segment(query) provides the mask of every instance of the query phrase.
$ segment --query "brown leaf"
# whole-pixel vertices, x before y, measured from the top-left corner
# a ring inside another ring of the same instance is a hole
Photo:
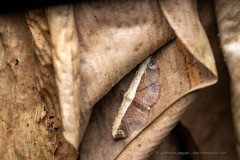
[[[211,44],[216,62],[217,69],[219,73],[219,80],[217,84],[206,89],[201,92],[198,98],[192,105],[190,110],[188,110],[181,121],[188,129],[191,133],[192,137],[199,149],[199,151],[206,152],[221,152],[224,154],[212,155],[203,155],[203,159],[221,159],[236,160],[237,156],[234,144],[236,140],[235,139],[231,112],[230,95],[229,77],[227,69],[224,63],[219,41],[217,34],[217,27],[214,10],[214,4],[210,1],[206,0],[198,3],[199,16],[209,38],[210,44]]]
[[[53,66],[49,65],[42,65],[34,52],[36,49],[26,20],[22,13],[17,14],[1,15],[0,34],[0,85],[0,102],[1,106],[0,113],[0,129],[1,127],[0,134],[0,159],[63,159],[70,158],[75,159],[77,154],[73,147],[64,139],[61,133],[61,121],[59,121],[60,116],[53,69]]]
[[[42,65],[51,65],[52,63],[52,47],[51,39],[49,31],[49,28],[45,14],[43,9],[39,9],[35,10],[31,10],[26,13],[26,17],[28,25],[32,34],[36,47],[35,53],[36,53]]]
[[[206,36],[197,16],[195,5],[189,1],[177,1],[182,5],[176,5],[176,3],[161,1],[163,11],[179,38],[175,41],[169,43],[156,52],[156,62],[160,70],[159,82],[160,86],[160,95],[156,104],[151,107],[147,122],[144,127],[135,131],[126,139],[118,141],[111,140],[111,127],[107,127],[112,124],[113,120],[118,108],[121,104],[121,99],[117,94],[122,90],[127,90],[132,79],[131,77],[126,77],[110,95],[105,97],[94,112],[87,131],[81,145],[81,159],[94,159],[96,155],[100,159],[108,158],[106,159],[132,159],[130,158],[142,159],[146,158],[160,141],[169,133],[181,116],[192,99],[188,100],[182,97],[194,90],[216,83],[217,78],[215,64],[210,46]],[[183,102],[179,104],[182,108],[177,109],[171,105],[177,103],[180,98]],[[106,152],[113,148],[115,149],[110,154]],[[172,13],[168,7],[172,9],[177,12]],[[94,150],[94,156],[88,152]],[[183,12],[191,13],[189,14],[180,14]],[[139,144],[144,144],[143,147],[139,147]],[[196,34],[198,35],[199,39],[195,38]],[[174,23],[173,20],[180,23]],[[168,115],[172,113],[174,115]],[[100,126],[100,128],[95,127]]]
[[[74,82],[62,80],[58,85],[60,96],[60,100],[61,108],[65,108],[62,103],[70,101],[71,97],[70,94],[79,91],[80,96],[77,100],[77,97],[73,98],[69,104],[69,109],[78,110],[79,108],[77,104],[81,104],[80,110],[80,114],[74,113],[74,115],[79,115],[79,117],[66,120],[63,119],[63,123],[70,123],[77,128],[80,120],[79,138],[75,138],[74,142],[70,142],[77,147],[80,142],[88,123],[89,118],[94,104],[98,101],[124,76],[152,53],[165,44],[170,40],[174,38],[174,34],[172,30],[169,26],[166,19],[163,15],[156,1],[146,1],[142,0],[135,2],[129,0],[124,2],[115,0],[113,1],[101,1],[81,2],[73,6],[73,12],[76,25],[79,44],[78,54],[74,57],[80,56],[80,66],[73,66],[72,69],[77,71],[80,67],[80,78],[74,79],[81,81],[80,90],[73,92],[76,88]],[[53,43],[55,47],[56,55],[62,55],[60,48],[65,49],[67,45],[62,43],[61,31],[58,29],[66,30],[65,23],[60,18],[64,19],[65,15],[59,15],[59,18],[48,18]],[[61,80],[59,71],[72,66],[59,63],[59,65],[54,65],[57,72],[57,81]],[[61,60],[63,62],[69,59],[69,53],[65,52],[66,57]],[[62,109],[62,114],[70,113],[68,110]],[[67,8],[65,5],[61,11],[65,13]],[[52,12],[57,12],[58,8],[51,8]],[[66,73],[74,77],[69,69]],[[66,42],[71,37],[66,37]],[[69,30],[76,30],[70,27]],[[58,48],[55,45],[59,43]],[[75,96],[78,94],[71,94]]]
[[[224,56],[225,61],[228,68],[231,79],[231,93],[232,109],[233,117],[236,133],[237,140],[236,145],[238,153],[238,158],[240,158],[240,122],[239,124],[240,116],[240,103],[239,99],[240,95],[240,60],[240,19],[239,21],[240,13],[240,2],[236,0],[231,0],[227,1],[221,0],[216,0],[215,3],[216,13],[218,25],[220,36],[221,45],[223,50]]]

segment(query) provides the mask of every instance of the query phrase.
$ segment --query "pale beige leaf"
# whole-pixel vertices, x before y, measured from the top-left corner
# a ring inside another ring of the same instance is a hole
[[[71,144],[77,149],[81,140],[81,136],[80,132],[81,128],[80,122],[81,118],[81,114],[80,94],[80,50],[77,31],[75,21],[72,5],[65,5],[46,9],[46,14],[48,22],[50,29],[51,37],[54,49],[53,50],[53,62],[56,75],[56,83],[58,87],[59,97],[59,101],[61,109],[61,117],[63,125],[63,134],[66,139]]]

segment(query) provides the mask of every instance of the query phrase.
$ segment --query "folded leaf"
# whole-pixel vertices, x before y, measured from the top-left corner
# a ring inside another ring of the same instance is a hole
[[[182,98],[192,91],[214,84],[217,80],[216,69],[211,49],[205,33],[198,18],[195,4],[191,1],[160,1],[161,7],[172,28],[173,28],[178,38],[161,48],[155,53],[156,59],[156,63],[160,71],[159,77],[160,93],[157,103],[150,107],[151,108],[145,125],[131,133],[128,138],[116,141],[111,137],[111,126],[121,104],[122,99],[120,95],[122,91],[127,91],[132,80],[135,70],[122,80],[115,89],[95,106],[96,108],[94,111],[84,138],[80,148],[80,155],[81,159],[93,159],[97,157],[100,159],[132,159],[133,157],[137,159],[144,159],[152,152],[155,147],[171,130],[184,112],[189,103],[195,98]],[[179,109],[174,108],[174,104],[179,104]],[[108,153],[111,147],[111,154]],[[90,154],[93,150],[95,154]]]
[[[170,40],[174,38],[174,34],[167,21],[159,8],[157,1],[146,1],[142,0],[135,2],[129,0],[124,2],[116,0],[112,1],[101,1],[81,2],[74,5],[72,10],[68,6],[56,7],[46,10],[48,22],[53,45],[55,49],[53,59],[56,73],[56,77],[59,93],[59,97],[64,128],[65,133],[73,134],[66,139],[77,148],[82,138],[88,123],[89,118],[94,104],[99,100],[125,75],[147,57]],[[79,57],[80,65],[75,65],[71,60],[71,55],[74,51],[74,58]],[[71,129],[66,127],[66,123],[75,127]],[[74,116],[68,119],[64,118],[63,114],[68,114],[68,117]],[[67,29],[71,34],[63,36]],[[80,90],[77,89],[78,83],[81,83]],[[66,79],[65,75],[72,78]],[[80,69],[80,75],[76,71]],[[75,56],[75,51],[79,54]],[[78,129],[78,133],[74,132]],[[80,114],[78,111],[80,108]]]
[[[64,131],[63,129],[63,134],[66,139],[77,149],[81,138],[80,131],[81,127],[80,122],[81,105],[80,100],[80,49],[79,45],[78,34],[76,27],[73,9],[71,5],[67,5],[47,9],[46,13],[51,35],[51,37],[54,49],[53,52],[53,62],[56,75],[56,83],[58,87],[59,96],[59,100],[61,108],[61,115]]]

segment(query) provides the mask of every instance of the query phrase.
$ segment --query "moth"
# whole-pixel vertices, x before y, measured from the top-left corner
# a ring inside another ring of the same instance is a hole
[[[147,122],[149,113],[152,106],[158,101],[159,97],[160,88],[159,83],[159,68],[154,57],[155,56],[149,56],[145,61],[141,63],[135,74],[133,79],[128,89],[125,93],[122,100],[121,105],[113,123],[112,130],[112,135],[114,139],[118,139],[127,138],[134,131],[144,127],[145,123]]]

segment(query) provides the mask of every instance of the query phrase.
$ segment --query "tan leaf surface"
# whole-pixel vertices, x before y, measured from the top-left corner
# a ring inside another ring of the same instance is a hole
[[[0,159],[55,159],[64,159],[68,158],[76,159],[77,155],[73,148],[63,137],[61,131],[61,126],[60,115],[53,69],[53,65],[42,65],[40,61],[42,57],[35,53],[36,49],[32,39],[30,30],[23,14],[19,13],[17,14],[1,15],[0,20],[1,21],[0,28],[0,106],[0,117],[1,121],[0,126],[1,127],[0,134]]]
[[[79,152],[81,159],[137,159],[146,159],[155,148],[176,124],[188,106],[196,97],[195,90],[214,84],[217,80],[216,68],[212,52],[206,35],[198,18],[195,2],[189,0],[159,1],[155,0],[123,1],[114,0],[112,1],[101,1],[82,2],[72,5],[59,6],[37,11],[31,11],[26,15],[29,28],[24,17],[19,16],[18,20],[11,18],[7,21],[1,24],[2,51],[0,67],[5,71],[1,72],[4,83],[0,84],[4,90],[10,80],[10,90],[1,91],[3,101],[11,101],[6,103],[7,108],[2,115],[2,119],[8,123],[3,123],[3,135],[9,138],[9,141],[1,140],[2,146],[11,146],[12,150],[7,153],[2,153],[4,158],[12,154],[21,158],[44,158],[57,155],[60,160],[69,154],[71,159],[75,159],[76,153],[71,146],[67,144],[61,133],[77,149],[83,137]],[[160,70],[158,81],[160,86],[159,99],[150,109],[147,121],[142,127],[134,131],[127,139],[116,141],[111,135],[113,121],[122,100],[120,92],[127,89],[135,72],[134,68],[155,51],[156,63]],[[26,142],[12,143],[24,136],[29,135],[29,142],[38,141],[40,147],[36,147],[36,152],[30,152],[33,146],[22,144]],[[8,125],[13,120],[19,123],[16,129],[19,134],[17,139],[9,134]],[[8,116],[14,109],[8,107],[20,105],[24,107],[16,117]],[[14,63],[24,64],[22,68],[11,76],[12,68],[16,69]],[[37,124],[32,122],[36,129],[24,126],[25,121],[37,120]],[[36,83],[37,90],[29,90],[28,85]],[[24,94],[15,95],[17,86]],[[18,54],[24,52],[19,59],[15,58],[13,53]],[[89,125],[88,123],[94,104],[95,106]],[[38,111],[31,107],[39,103]],[[57,81],[58,99],[56,95],[56,87],[54,81]],[[58,109],[58,100],[61,110],[61,120]],[[56,78],[54,79],[52,61],[53,61]],[[10,37],[16,38],[13,42],[9,42]],[[29,75],[25,81],[23,73]],[[10,60],[4,56],[10,54]],[[20,145],[29,146],[21,149]],[[96,104],[104,95],[106,95],[100,102]],[[9,97],[4,95],[12,95],[16,97]],[[28,102],[26,98],[33,98]],[[15,35],[14,34],[16,30],[20,31]],[[9,51],[4,50],[9,47]],[[63,125],[62,129],[60,119]],[[17,23],[13,23],[14,19]]]

